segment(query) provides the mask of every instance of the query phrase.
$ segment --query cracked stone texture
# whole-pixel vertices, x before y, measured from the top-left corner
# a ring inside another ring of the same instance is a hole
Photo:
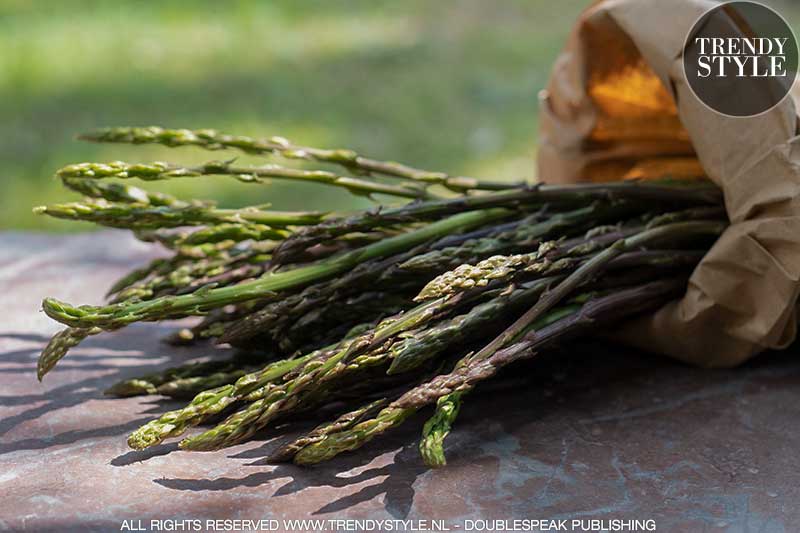
[[[95,337],[70,354],[40,385],[35,378],[35,362],[41,347],[59,327],[38,311],[41,298],[48,294],[71,302],[98,303],[113,279],[153,256],[155,251],[118,231],[67,236],[11,233],[0,234],[0,304],[6,312],[0,324],[0,529],[39,531],[119,531],[122,519],[181,518],[372,518],[441,519],[458,526],[465,519],[560,518],[655,519],[659,531],[784,532],[800,529],[800,423],[800,368],[796,347],[780,354],[767,354],[737,371],[704,371],[612,345],[586,343],[530,361],[468,399],[447,446],[449,466],[436,471],[426,470],[414,449],[425,413],[363,449],[316,468],[265,465],[263,457],[290,436],[317,423],[310,419],[261,434],[256,441],[214,453],[181,453],[173,441],[143,452],[129,451],[124,438],[139,424],[180,403],[149,396],[122,400],[105,398],[101,391],[117,380],[225,350],[208,347],[174,349],[158,342],[170,326],[146,324]]]

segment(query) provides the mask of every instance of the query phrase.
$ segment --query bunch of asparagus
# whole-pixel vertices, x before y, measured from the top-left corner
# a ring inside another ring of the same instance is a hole
[[[130,230],[140,239],[166,247],[171,255],[132,272],[111,287],[108,306],[76,306],[49,298],[42,303],[47,315],[68,327],[53,337],[39,359],[39,379],[84,338],[139,322],[202,317],[193,327],[179,330],[167,340],[174,343],[197,343],[209,339],[239,348],[234,358],[186,365],[117,383],[107,393],[119,396],[154,394],[191,399],[185,407],[166,413],[135,431],[127,440],[133,449],[142,449],[179,436],[196,425],[216,420],[216,425],[180,441],[183,450],[214,450],[244,442],[270,423],[332,405],[343,414],[278,450],[272,459],[311,465],[357,448],[431,404],[435,410],[421,432],[420,452],[427,465],[444,465],[444,441],[469,391],[507,366],[580,335],[586,335],[679,297],[693,268],[727,224],[720,191],[709,183],[627,182],[565,186],[485,181],[371,159],[349,150],[327,150],[296,145],[280,137],[257,139],[214,132],[149,128],[107,128],[81,137],[94,142],[187,146],[301,160],[301,166],[238,166],[232,159],[191,167],[170,164],[86,163],[68,166],[57,172],[65,186],[84,195],[83,201],[37,208],[42,214]],[[126,184],[128,179],[164,180],[225,175],[254,186],[281,178],[343,188],[354,194],[395,198],[390,204],[355,213],[280,212],[263,205],[223,210],[210,201],[186,201]],[[326,166],[324,170],[307,170],[308,162]]]

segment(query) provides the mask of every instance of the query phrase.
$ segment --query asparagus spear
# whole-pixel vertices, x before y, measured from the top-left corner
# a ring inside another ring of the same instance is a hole
[[[412,185],[394,185],[345,176],[322,170],[305,170],[274,165],[268,165],[253,167],[235,166],[232,161],[212,161],[195,167],[184,167],[163,162],[144,163],[132,164],[119,161],[107,163],[84,163],[69,165],[59,170],[57,175],[62,178],[118,178],[123,179],[136,178],[148,181],[164,180],[180,178],[216,175],[232,176],[241,182],[262,184],[266,183],[265,179],[283,179],[323,184],[343,188],[356,195],[383,194],[405,198],[428,198],[432,196],[425,189]]]
[[[317,224],[325,214],[313,212],[290,212],[268,211],[255,208],[233,209],[220,209],[204,203],[195,203],[177,206],[155,206],[144,204],[117,203],[99,199],[85,199],[84,201],[35,207],[33,212],[63,219],[88,221],[111,227],[129,229],[147,229],[214,224],[234,224],[249,223],[270,226],[274,228],[283,228],[287,226]],[[276,239],[284,239],[288,234],[273,228],[269,238]]]
[[[530,333],[513,346],[495,353],[487,359],[479,361],[469,356],[461,360],[466,364],[458,365],[453,372],[438,376],[427,383],[412,389],[380,411],[374,418],[363,421],[343,431],[329,433],[322,439],[300,449],[293,458],[295,463],[304,465],[313,464],[328,460],[342,452],[357,449],[385,431],[399,425],[419,409],[450,393],[469,391],[480,381],[490,378],[502,367],[522,358],[532,356],[536,351],[568,336],[573,336],[590,327],[596,327],[657,306],[683,286],[683,281],[668,280],[648,284],[617,292],[607,296],[589,300],[575,313],[572,308],[550,311],[551,319],[556,319],[551,325]]]
[[[265,384],[280,378],[298,366],[307,362],[319,354],[311,353],[304,357],[274,362],[258,372],[241,377],[236,383],[225,385],[199,393],[195,397],[189,405],[181,409],[169,412],[143,426],[129,436],[128,443],[132,449],[142,449],[157,444],[170,437],[180,435],[188,428],[196,425],[208,417],[221,412],[236,401],[240,394],[254,390],[260,384]]]
[[[463,242],[456,246],[450,246],[415,255],[400,265],[402,269],[418,273],[440,272],[454,269],[460,265],[473,263],[481,258],[507,253],[512,250],[516,250],[538,246],[543,238],[553,235],[565,236],[577,230],[586,229],[588,223],[595,224],[602,219],[600,205],[594,204],[587,207],[563,213],[557,213],[542,221],[535,223],[523,224],[508,232]],[[613,209],[616,215],[620,213],[621,209]]]
[[[443,444],[460,410],[463,392],[454,392],[438,398],[434,415],[425,423],[423,430],[423,436],[419,444],[419,450],[425,464],[433,469],[447,465],[443,448]]]
[[[621,240],[589,260],[552,291],[548,293],[527,313],[502,335],[477,354],[465,359],[463,364],[484,359],[491,356],[504,343],[514,339],[517,335],[516,331],[521,331],[535,320],[552,305],[560,300],[584,281],[590,278],[627,250],[636,248],[650,242],[678,235],[682,237],[696,233],[705,233],[718,234],[723,225],[713,222],[702,222],[696,223],[688,222],[668,225],[664,227],[647,230],[638,235]],[[369,435],[376,434],[395,424],[402,422],[411,412],[394,411],[388,414],[383,413],[366,428],[361,428],[366,432],[354,434],[360,439],[365,439]],[[251,424],[252,418],[239,418],[230,421],[231,425]],[[262,407],[258,406],[249,410],[256,411]],[[301,457],[297,460],[301,462],[306,460]],[[429,451],[435,455],[435,448]],[[386,416],[381,421],[380,416]]]
[[[176,198],[164,193],[146,191],[140,188],[118,183],[104,183],[89,179],[63,177],[62,182],[67,188],[91,198],[105,199],[111,202],[120,202],[141,204],[155,206],[177,206],[186,204]]]
[[[246,373],[253,370],[252,366],[253,362],[241,357],[236,357],[226,360],[217,360],[200,363],[191,363],[166,369],[160,372],[132,378],[118,382],[104,392],[108,395],[122,397],[127,397],[145,394],[160,394],[176,397],[185,397],[187,392],[193,391],[192,396],[199,392],[233,382]]]
[[[270,387],[259,398],[212,429],[197,436],[185,439],[180,446],[185,449],[207,451],[237,444],[248,438],[278,416],[303,407],[309,407],[309,402],[316,400],[316,394],[325,387],[336,388],[349,371],[359,371],[365,368],[385,363],[398,355],[402,358],[395,373],[417,366],[471,334],[484,331],[488,322],[497,318],[498,311],[509,311],[511,301],[516,305],[538,296],[553,280],[544,279],[523,290],[513,291],[485,304],[472,309],[467,315],[433,325],[421,334],[402,335],[431,322],[442,311],[445,300],[425,303],[404,314],[385,320],[376,327],[329,357],[302,368],[299,374],[282,384]],[[662,256],[639,255],[638,260],[645,264],[655,260],[662,264],[682,264],[687,258],[679,252],[667,262]]]
[[[695,222],[678,222],[655,227],[618,241],[589,260],[542,297],[538,302],[500,335],[473,356],[476,361],[489,357],[496,351],[511,342],[552,307],[581,285],[605,270],[610,262],[624,253],[654,242],[679,239],[701,235],[709,235],[718,236],[725,229],[725,224],[714,221],[709,222],[697,221]]]
[[[369,259],[390,255],[424,242],[458,231],[463,231],[505,216],[505,209],[495,209],[462,214],[434,223],[415,231],[403,234],[306,266],[284,272],[271,273],[259,279],[231,286],[199,291],[185,295],[164,297],[142,302],[127,302],[98,307],[88,306],[76,307],[48,297],[43,302],[43,309],[48,316],[67,325],[75,327],[99,327],[105,330],[118,328],[134,322],[201,314],[221,306],[266,297],[278,291],[293,288],[299,288],[346,271]]]
[[[139,144],[156,143],[171,147],[184,146],[197,146],[211,150],[230,148],[238,149],[250,154],[277,154],[289,159],[309,160],[340,165],[349,170],[355,170],[365,174],[377,174],[399,178],[428,185],[433,184],[441,185],[457,192],[474,189],[497,190],[515,187],[514,183],[487,182],[465,177],[451,176],[441,172],[434,172],[418,169],[395,162],[379,161],[362,156],[351,150],[341,149],[322,149],[295,145],[281,137],[272,137],[265,139],[254,139],[249,137],[228,135],[212,130],[167,129],[153,126],[142,128],[111,128],[99,130],[81,135],[81,139],[94,142],[119,142]]]
[[[324,360],[337,350],[346,348],[368,327],[364,325],[357,325],[341,341],[331,346],[314,351],[299,357],[275,361],[256,371],[247,374],[237,379],[235,383],[208,390],[197,394],[189,405],[181,409],[169,412],[143,426],[130,435],[128,441],[129,446],[135,449],[142,449],[157,444],[170,437],[179,436],[187,429],[198,424],[210,416],[221,412],[239,400],[255,401],[267,394],[280,379],[295,372],[311,372],[320,366]]]
[[[39,357],[37,365],[37,379],[42,382],[43,377],[66,355],[69,350],[77,345],[89,336],[99,334],[102,330],[99,328],[78,328],[68,327],[53,336]]]
[[[166,270],[134,283],[119,291],[110,303],[117,303],[133,299],[144,300],[166,295],[190,293],[209,285],[220,286],[227,286],[243,280],[256,278],[265,272],[266,266],[264,259],[256,255],[252,257],[245,256],[240,258],[225,256],[195,260],[185,260],[173,262],[170,270]]]
[[[316,428],[307,434],[285,445],[269,456],[269,461],[275,463],[289,461],[301,449],[310,444],[324,439],[326,435],[348,429],[370,416],[374,414],[387,404],[387,400],[382,398],[372,402],[340,416],[332,422],[321,425]]]
[[[571,185],[537,185],[478,195],[411,203],[400,207],[363,212],[346,218],[330,219],[315,225],[303,228],[281,243],[274,252],[273,261],[277,264],[285,263],[299,252],[312,246],[351,232],[408,223],[414,221],[434,219],[451,214],[502,206],[510,209],[522,207],[531,208],[548,204],[575,208],[584,207],[598,201],[619,205],[621,201],[658,210],[670,209],[675,206],[718,206],[721,202],[721,193],[716,187],[704,185],[679,187],[662,185],[655,183],[619,182],[615,183]]]

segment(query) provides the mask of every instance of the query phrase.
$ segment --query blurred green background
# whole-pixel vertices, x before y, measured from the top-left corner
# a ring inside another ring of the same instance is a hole
[[[0,0],[0,158],[3,164],[0,227],[64,231],[88,229],[88,225],[56,221],[30,213],[33,205],[77,199],[52,177],[55,169],[72,162],[167,160],[189,164],[223,156],[186,148],[175,150],[150,146],[94,145],[74,141],[76,132],[109,125],[161,125],[170,127],[209,128],[253,136],[283,135],[298,143],[330,147],[349,147],[376,158],[396,159],[422,167],[495,179],[529,178],[533,175],[537,121],[537,93],[545,84],[552,64],[585,0],[431,1],[427,0],[141,1],[134,0],[54,1]],[[215,198],[224,206],[271,202],[278,209],[344,209],[367,204],[339,190],[278,182],[266,187],[242,184],[222,176],[147,185],[186,197]],[[789,2],[770,1],[795,22],[800,9]]]

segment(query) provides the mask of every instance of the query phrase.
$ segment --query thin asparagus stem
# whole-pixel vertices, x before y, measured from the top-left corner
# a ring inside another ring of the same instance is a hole
[[[511,342],[547,311],[584,283],[592,279],[606,268],[611,261],[624,253],[660,240],[679,239],[701,235],[709,235],[718,236],[725,229],[725,224],[718,222],[691,221],[693,222],[680,222],[653,227],[638,234],[618,241],[589,260],[543,296],[539,301],[501,334],[474,355],[474,360],[481,360],[492,355],[495,351]]]
[[[445,439],[450,432],[452,425],[457,417],[462,403],[463,392],[455,392],[442,396],[437,400],[436,409],[433,416],[424,424],[422,438],[419,444],[419,450],[425,464],[433,469],[447,465],[443,445]]]
[[[460,340],[461,336],[448,334],[453,332],[453,324],[470,324],[466,329],[477,331],[501,308],[499,301],[468,314],[466,320],[446,321],[440,326],[433,326],[422,336],[403,338],[402,334],[433,320],[441,306],[441,302],[428,302],[406,313],[383,321],[372,331],[366,333],[327,358],[315,360],[313,365],[306,365],[289,381],[266,389],[251,403],[215,427],[199,435],[184,439],[181,443],[181,448],[195,451],[211,451],[243,442],[280,415],[312,405],[316,395],[326,386],[337,389],[337,383],[351,371],[359,372],[369,367],[383,364],[397,354],[405,354],[407,359],[416,359],[412,365],[417,366]],[[516,303],[522,303],[523,299],[536,296],[545,288],[550,280],[542,280],[517,294]],[[644,264],[651,262],[653,257],[639,254],[638,259]],[[678,252],[673,259],[679,265],[684,259],[684,255]],[[557,314],[540,323],[546,324],[562,315]],[[383,342],[393,338],[400,340],[387,345]],[[664,258],[658,257],[657,262],[664,262]]]
[[[317,354],[312,353],[303,358],[278,361],[267,366],[259,372],[246,375],[241,378],[235,383],[226,385],[197,394],[190,404],[181,409],[168,412],[157,419],[146,424],[130,435],[128,441],[129,446],[134,449],[143,449],[161,442],[167,438],[178,436],[189,428],[198,424],[208,417],[221,412],[236,401],[240,395],[253,390],[257,388],[257,384],[264,384],[280,378],[298,366],[305,363]]]
[[[209,243],[215,243],[223,241],[230,241],[239,242],[247,240],[254,240],[258,241],[269,240],[280,240],[287,237],[288,233],[262,224],[242,223],[226,223],[202,228],[192,232],[176,241],[177,246],[195,245]]]
[[[535,330],[511,347],[498,351],[489,358],[480,361],[467,355],[452,373],[439,375],[428,382],[412,389],[383,409],[373,418],[361,422],[346,430],[326,435],[322,440],[310,444],[299,450],[293,459],[296,464],[309,465],[328,460],[343,452],[357,449],[384,432],[399,425],[418,410],[446,395],[455,392],[464,393],[474,388],[476,384],[495,375],[499,369],[522,358],[531,356],[541,349],[567,337],[579,334],[588,328],[613,322],[625,317],[656,307],[672,296],[684,285],[684,281],[666,280],[619,291],[608,296],[591,299],[581,306],[579,311],[575,312],[575,306],[553,310],[548,318],[552,323],[539,330]]]
[[[584,207],[598,201],[619,206],[622,201],[638,206],[649,205],[656,209],[667,209],[673,206],[718,206],[721,202],[721,192],[716,186],[701,185],[676,187],[654,183],[617,182],[598,184],[566,185],[537,185],[477,195],[467,195],[449,199],[410,203],[400,207],[363,212],[349,217],[328,219],[319,224],[303,228],[287,239],[273,253],[274,264],[283,264],[303,250],[320,243],[354,231],[360,231],[436,218],[453,214],[502,206],[510,209],[522,207],[534,207],[549,204],[574,208]]]
[[[82,202],[47,205],[34,208],[34,213],[43,214],[62,219],[88,221],[114,228],[147,229],[213,224],[250,223],[273,226],[280,228],[288,226],[316,224],[324,217],[324,213],[306,212],[291,212],[269,211],[255,208],[231,209],[219,209],[207,204],[197,203],[173,207],[109,202],[102,199],[86,199]],[[282,239],[288,235],[279,231],[274,231],[271,238]]]
[[[48,316],[67,325],[75,327],[100,327],[105,330],[118,328],[137,321],[149,321],[163,318],[202,314],[220,306],[271,296],[277,291],[306,286],[313,282],[336,275],[370,259],[387,256],[457,231],[464,231],[506,215],[505,209],[495,209],[462,214],[431,224],[418,230],[396,236],[307,266],[284,272],[270,273],[256,280],[231,286],[199,291],[185,295],[164,297],[142,302],[127,302],[98,307],[90,306],[76,307],[48,297],[43,302],[43,309]]]
[[[299,450],[312,443],[321,441],[326,435],[349,429],[360,422],[376,413],[389,402],[383,398],[372,402],[340,416],[331,422],[320,425],[310,432],[281,447],[281,448],[269,456],[269,462],[276,463],[290,461]]]
[[[356,170],[363,174],[377,174],[399,178],[422,183],[426,185],[437,184],[458,192],[475,189],[496,190],[513,187],[518,184],[480,181],[476,179],[423,170],[399,163],[373,160],[346,149],[322,149],[295,145],[281,137],[258,139],[242,136],[227,135],[214,130],[167,129],[153,126],[141,128],[113,128],[103,129],[81,135],[80,139],[95,142],[113,142],[138,144],[156,143],[171,147],[184,146],[196,146],[211,150],[234,148],[250,154],[264,154],[279,155],[288,159],[308,160],[339,165],[349,170]]]
[[[147,191],[143,189],[119,183],[106,183],[95,180],[80,178],[73,178],[63,177],[62,182],[67,188],[91,198],[101,198],[111,202],[119,202],[132,203],[155,206],[174,206],[185,205],[185,203],[170,195],[163,193]]]
[[[253,370],[252,363],[240,357],[236,357],[226,360],[216,360],[199,363],[191,363],[166,369],[162,371],[120,381],[105,391],[106,395],[121,397],[126,397],[149,394],[160,394],[176,397],[185,397],[187,392],[193,387],[203,387],[194,390],[190,397],[199,392],[233,382],[246,373]]]
[[[194,426],[211,416],[219,413],[239,400],[256,401],[266,396],[280,379],[295,372],[310,372],[319,367],[326,358],[340,349],[348,347],[368,326],[362,324],[355,327],[338,343],[309,353],[299,357],[276,361],[267,365],[261,369],[238,378],[235,383],[198,393],[189,405],[181,409],[169,412],[143,426],[130,435],[128,441],[129,446],[135,449],[142,449],[159,443],[167,438],[179,436],[189,428]]]
[[[541,215],[532,215],[535,220],[522,224],[510,231],[476,239],[472,239],[454,246],[449,246],[416,255],[401,264],[399,268],[416,273],[426,273],[450,270],[464,264],[470,264],[481,258],[507,253],[511,251],[538,246],[541,240],[553,235],[563,236],[587,228],[590,223],[594,225],[603,220],[603,211],[618,215],[622,214],[624,208],[594,204],[587,207],[562,213],[556,213],[542,221],[534,221]]]
[[[107,163],[83,163],[66,166],[59,170],[57,175],[62,178],[89,178],[93,179],[110,178],[128,179],[135,178],[147,181],[153,181],[193,177],[219,175],[231,176],[242,182],[261,184],[267,183],[266,179],[282,179],[320,184],[344,188],[352,194],[361,195],[382,194],[412,199],[433,197],[425,189],[414,185],[394,185],[345,176],[322,170],[307,170],[270,165],[252,167],[235,165],[229,161],[211,161],[199,166],[185,167],[163,162],[143,163],[132,164],[119,161]]]
[[[228,366],[217,371],[202,375],[182,377],[163,383],[157,387],[156,392],[158,394],[175,398],[192,398],[203,391],[216,388],[236,382],[240,378],[254,371],[258,368],[253,365],[238,365],[235,367]]]
[[[37,365],[37,377],[40,382],[46,374],[53,369],[56,365],[68,352],[72,348],[76,346],[86,338],[93,335],[99,334],[102,330],[98,328],[76,328],[68,327],[53,336],[39,357]]]

